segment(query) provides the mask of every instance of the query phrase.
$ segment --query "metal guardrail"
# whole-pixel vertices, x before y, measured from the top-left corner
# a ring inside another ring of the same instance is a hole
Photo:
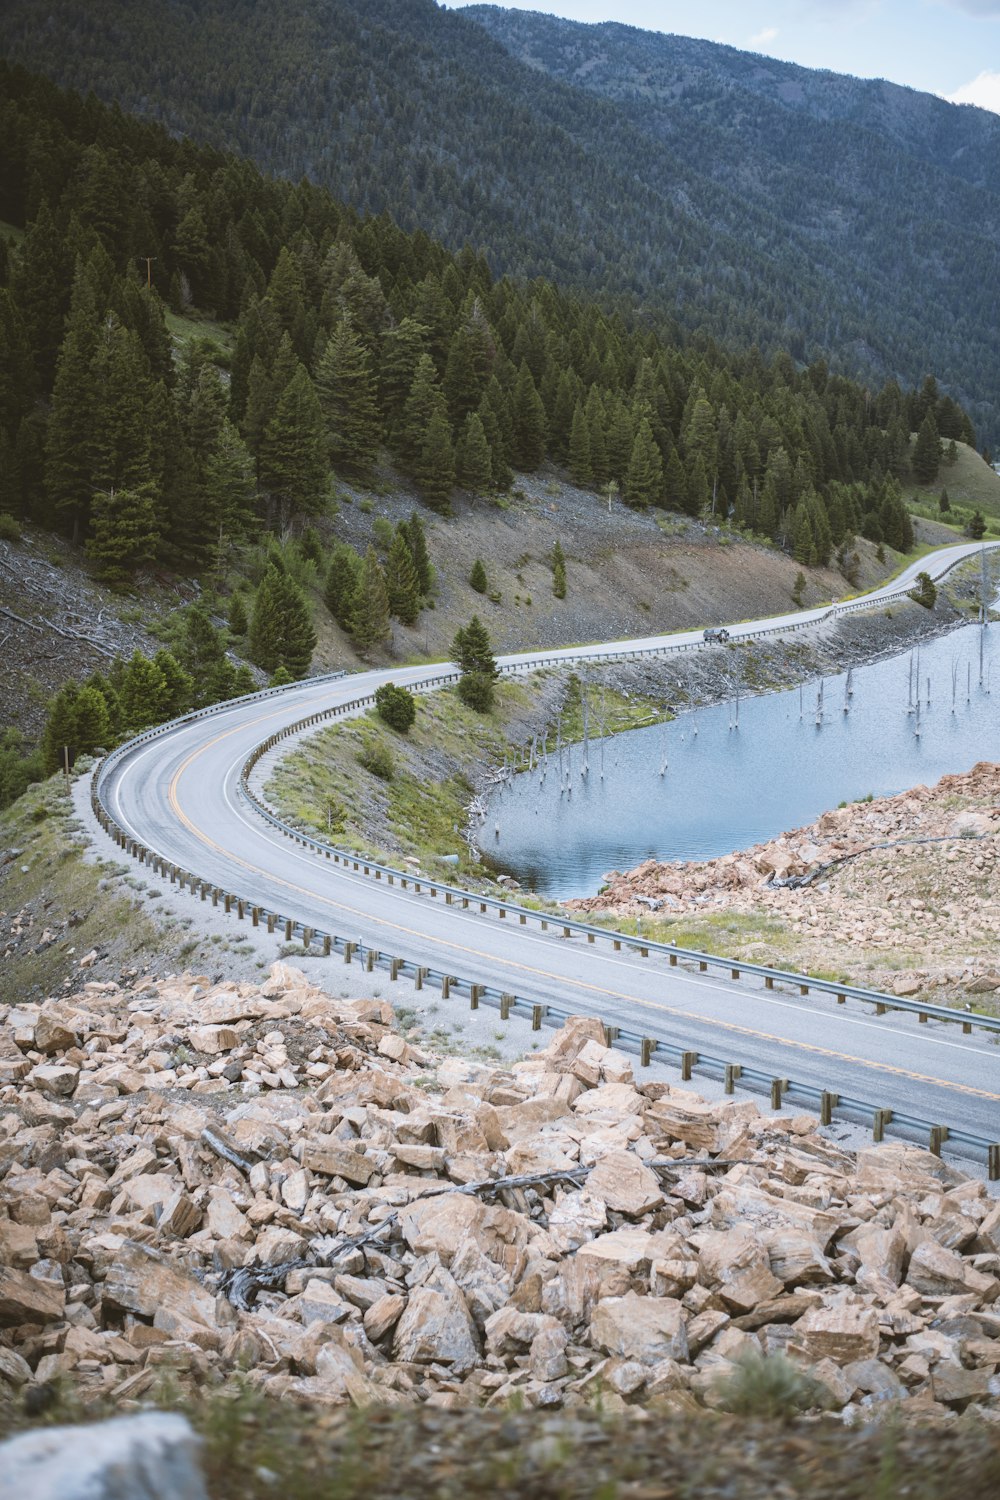
[[[242,768],[240,792],[260,814],[286,835],[322,855],[406,888],[409,881],[419,893],[425,884],[434,898],[440,890],[448,903],[457,897],[467,906],[477,900],[483,912],[492,906],[503,919],[509,911],[523,925],[530,919],[583,935],[592,943],[599,937],[648,957],[650,950],[667,954],[673,965],[682,960],[697,962],[700,969],[726,966],[735,977],[752,972],[770,986],[775,982],[798,984],[803,993],[818,989],[874,1005],[881,1014],[890,1009],[916,1011],[920,1020],[960,1021],[965,1032],[975,1025],[991,1031],[1000,1030],[1000,1021],[956,1012],[866,990],[662,944],[571,921],[555,920],[533,910],[385,866],[314,840],[285,824],[251,792],[247,779],[256,761],[279,741],[325,719],[355,712],[374,703],[373,694],[309,716],[283,729],[256,747]],[[563,1024],[571,1012],[469,980],[440,973],[398,956],[388,956],[334,934],[319,932],[294,917],[271,912],[246,897],[212,886],[169,862],[127,834],[102,803],[100,787],[112,765],[139,746],[187,722],[218,714],[236,705],[277,696],[287,688],[266,689],[186,715],[134,737],[103,760],[91,780],[91,803],[96,819],[123,851],[206,900],[209,895],[242,921],[248,914],[255,927],[265,920],[269,933],[282,926],[286,942],[300,936],[306,950],[318,939],[325,955],[340,950],[350,963],[356,950],[371,970],[377,962],[389,968],[391,980],[410,971],[418,988],[427,980],[440,983],[445,999],[453,988],[466,989],[473,1009],[483,1002],[497,1007],[503,1020],[512,1014],[530,1016],[533,1028]],[[727,1093],[733,1091],[736,1081],[770,1090],[772,1107],[781,1108],[784,1100],[799,1100],[818,1109],[822,1123],[829,1123],[836,1110],[850,1117],[871,1117],[874,1139],[881,1140],[887,1126],[927,1135],[930,1149],[940,1155],[943,1143],[950,1140],[985,1153],[990,1180],[1000,1180],[1000,1142],[792,1080],[771,1077],[768,1073],[617,1027],[604,1026],[608,1041],[638,1053],[643,1067],[659,1054],[679,1060],[683,1079],[697,1070],[723,1077]],[[503,664],[501,671],[508,675],[583,661],[636,659],[698,648],[698,642],[584,655],[545,656]],[[740,640],[805,628],[835,613],[870,608],[910,594],[907,588],[880,597],[833,606],[808,620],[746,633]],[[457,680],[459,673],[453,669],[416,685],[417,691],[427,691]],[[339,679],[347,674],[338,671],[314,682]],[[963,558],[934,575],[940,578]]]

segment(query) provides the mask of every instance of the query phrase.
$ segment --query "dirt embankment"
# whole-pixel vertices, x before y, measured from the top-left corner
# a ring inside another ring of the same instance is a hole
[[[816,822],[753,848],[706,862],[671,863],[646,862],[626,874],[613,873],[600,896],[567,903],[572,909],[621,917],[653,911],[682,923],[686,933],[727,939],[726,951],[749,957],[766,942],[772,954],[801,968],[877,984],[903,996],[926,994],[940,1003],[971,1001],[992,1011],[1000,1009],[1000,963],[996,940],[996,916],[1000,899],[1000,765],[982,762],[966,774],[945,776],[933,787],[919,786],[894,797],[856,803],[823,813]],[[727,926],[726,915],[747,919]]]

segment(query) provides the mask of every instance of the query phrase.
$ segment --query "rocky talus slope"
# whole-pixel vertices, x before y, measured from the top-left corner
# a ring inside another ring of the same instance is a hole
[[[814,971],[844,971],[863,982],[873,979],[900,995],[930,994],[940,1003],[970,998],[992,1010],[1000,997],[1000,960],[995,939],[1000,890],[1000,764],[981,762],[966,774],[944,776],[934,787],[918,786],[894,797],[850,804],[824,813],[815,823],[750,849],[703,863],[659,863],[650,859],[626,874],[611,872],[600,896],[565,903],[574,910],[624,917],[653,910],[668,918],[731,912],[777,919],[785,929],[795,962]]]
[[[10,1398],[62,1378],[82,1399],[126,1406],[152,1393],[165,1372],[194,1394],[244,1369],[261,1393],[313,1406],[483,1407],[650,1409],[688,1413],[725,1404],[725,1378],[750,1357],[784,1354],[804,1371],[809,1406],[852,1415],[888,1401],[923,1422],[972,1408],[994,1419],[1000,1406],[1000,1209],[984,1188],[924,1151],[896,1144],[848,1154],[805,1117],[763,1116],[753,1102],[710,1103],[661,1081],[641,1082],[591,1018],[574,1018],[543,1050],[505,1070],[430,1055],[394,1029],[388,1002],[334,1000],[283,963],[256,985],[173,977],[125,987],[92,980],[66,998],[6,1008],[0,1028],[0,1388]]]

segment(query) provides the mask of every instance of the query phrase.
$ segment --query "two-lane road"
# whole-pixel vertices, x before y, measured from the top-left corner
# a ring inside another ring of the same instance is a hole
[[[438,970],[602,1019],[689,1048],[995,1139],[1000,1135],[1000,1050],[990,1038],[898,1013],[880,1017],[815,993],[805,997],[669,967],[667,958],[561,936],[554,930],[445,901],[356,873],[282,836],[256,813],[239,791],[240,774],[252,750],[273,733],[311,714],[351,701],[390,679],[415,688],[440,673],[440,667],[403,668],[295,685],[276,696],[223,706],[215,713],[169,729],[113,759],[101,775],[99,795],[120,828],[168,861],[272,911],[294,912],[303,923]],[[696,643],[701,632],[545,653],[544,661],[606,655]],[[932,555],[907,571],[937,574],[979,548],[974,546]],[[821,609],[730,628],[735,637],[828,614]],[[869,598],[874,603],[913,581],[905,575]]]

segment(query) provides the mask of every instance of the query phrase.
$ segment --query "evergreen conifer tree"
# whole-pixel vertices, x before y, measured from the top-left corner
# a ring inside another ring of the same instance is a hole
[[[522,361],[514,390],[513,409],[513,462],[519,469],[530,472],[538,468],[545,456],[546,422],[545,411],[530,370],[526,361]]]
[[[929,408],[920,426],[914,447],[912,459],[912,468],[914,476],[919,484],[932,484],[937,477],[941,460],[941,445],[933,410]]]
[[[416,570],[421,597],[427,598],[430,594],[433,582],[433,568],[429,556],[423,524],[418,512],[414,510],[405,526]]]
[[[345,543],[338,543],[330,554],[324,591],[324,601],[328,609],[341,627],[346,630],[350,630],[359,578],[361,572],[362,562],[355,550]]]
[[[390,612],[404,624],[412,626],[417,622],[420,610],[420,599],[417,573],[406,535],[397,528],[387,559],[386,580]]]
[[[114,588],[125,587],[138,568],[155,561],[159,533],[152,487],[147,484],[128,488],[111,489],[94,494],[91,506],[92,532],[86,544],[88,554],[95,562],[98,576]]]
[[[475,494],[482,494],[491,488],[492,466],[490,448],[481,419],[476,412],[471,412],[465,420],[456,456],[456,479],[461,486]]]
[[[374,548],[369,546],[361,567],[356,590],[350,633],[358,651],[364,654],[391,638],[390,611],[386,580]]]
[[[370,356],[350,323],[345,318],[334,330],[325,348],[316,371],[316,389],[325,422],[330,461],[337,472],[364,480],[370,477],[377,454],[380,437],[380,422]]]
[[[588,425],[583,405],[578,400],[573,413],[569,447],[569,467],[571,477],[574,483],[582,487],[587,487],[593,482]]]
[[[480,594],[486,594],[488,587],[488,580],[484,564],[482,559],[477,558],[474,563],[469,576],[469,583],[473,590]]]
[[[567,584],[565,558],[561,544],[558,539],[554,546],[552,555],[553,595],[559,599],[565,599],[567,591]]]
[[[446,515],[450,510],[449,499],[455,478],[455,463],[450,431],[442,403],[440,408],[433,410],[417,462],[413,465],[412,474],[426,502],[434,509]]]
[[[664,480],[662,459],[647,418],[643,417],[640,422],[634,442],[624,485],[624,496],[627,504],[643,508],[660,502],[663,498]]]
[[[297,515],[314,516],[322,511],[327,491],[328,480],[322,415],[315,389],[304,367],[299,365],[278,398],[274,413],[267,425],[259,451],[260,482],[286,521]]]

